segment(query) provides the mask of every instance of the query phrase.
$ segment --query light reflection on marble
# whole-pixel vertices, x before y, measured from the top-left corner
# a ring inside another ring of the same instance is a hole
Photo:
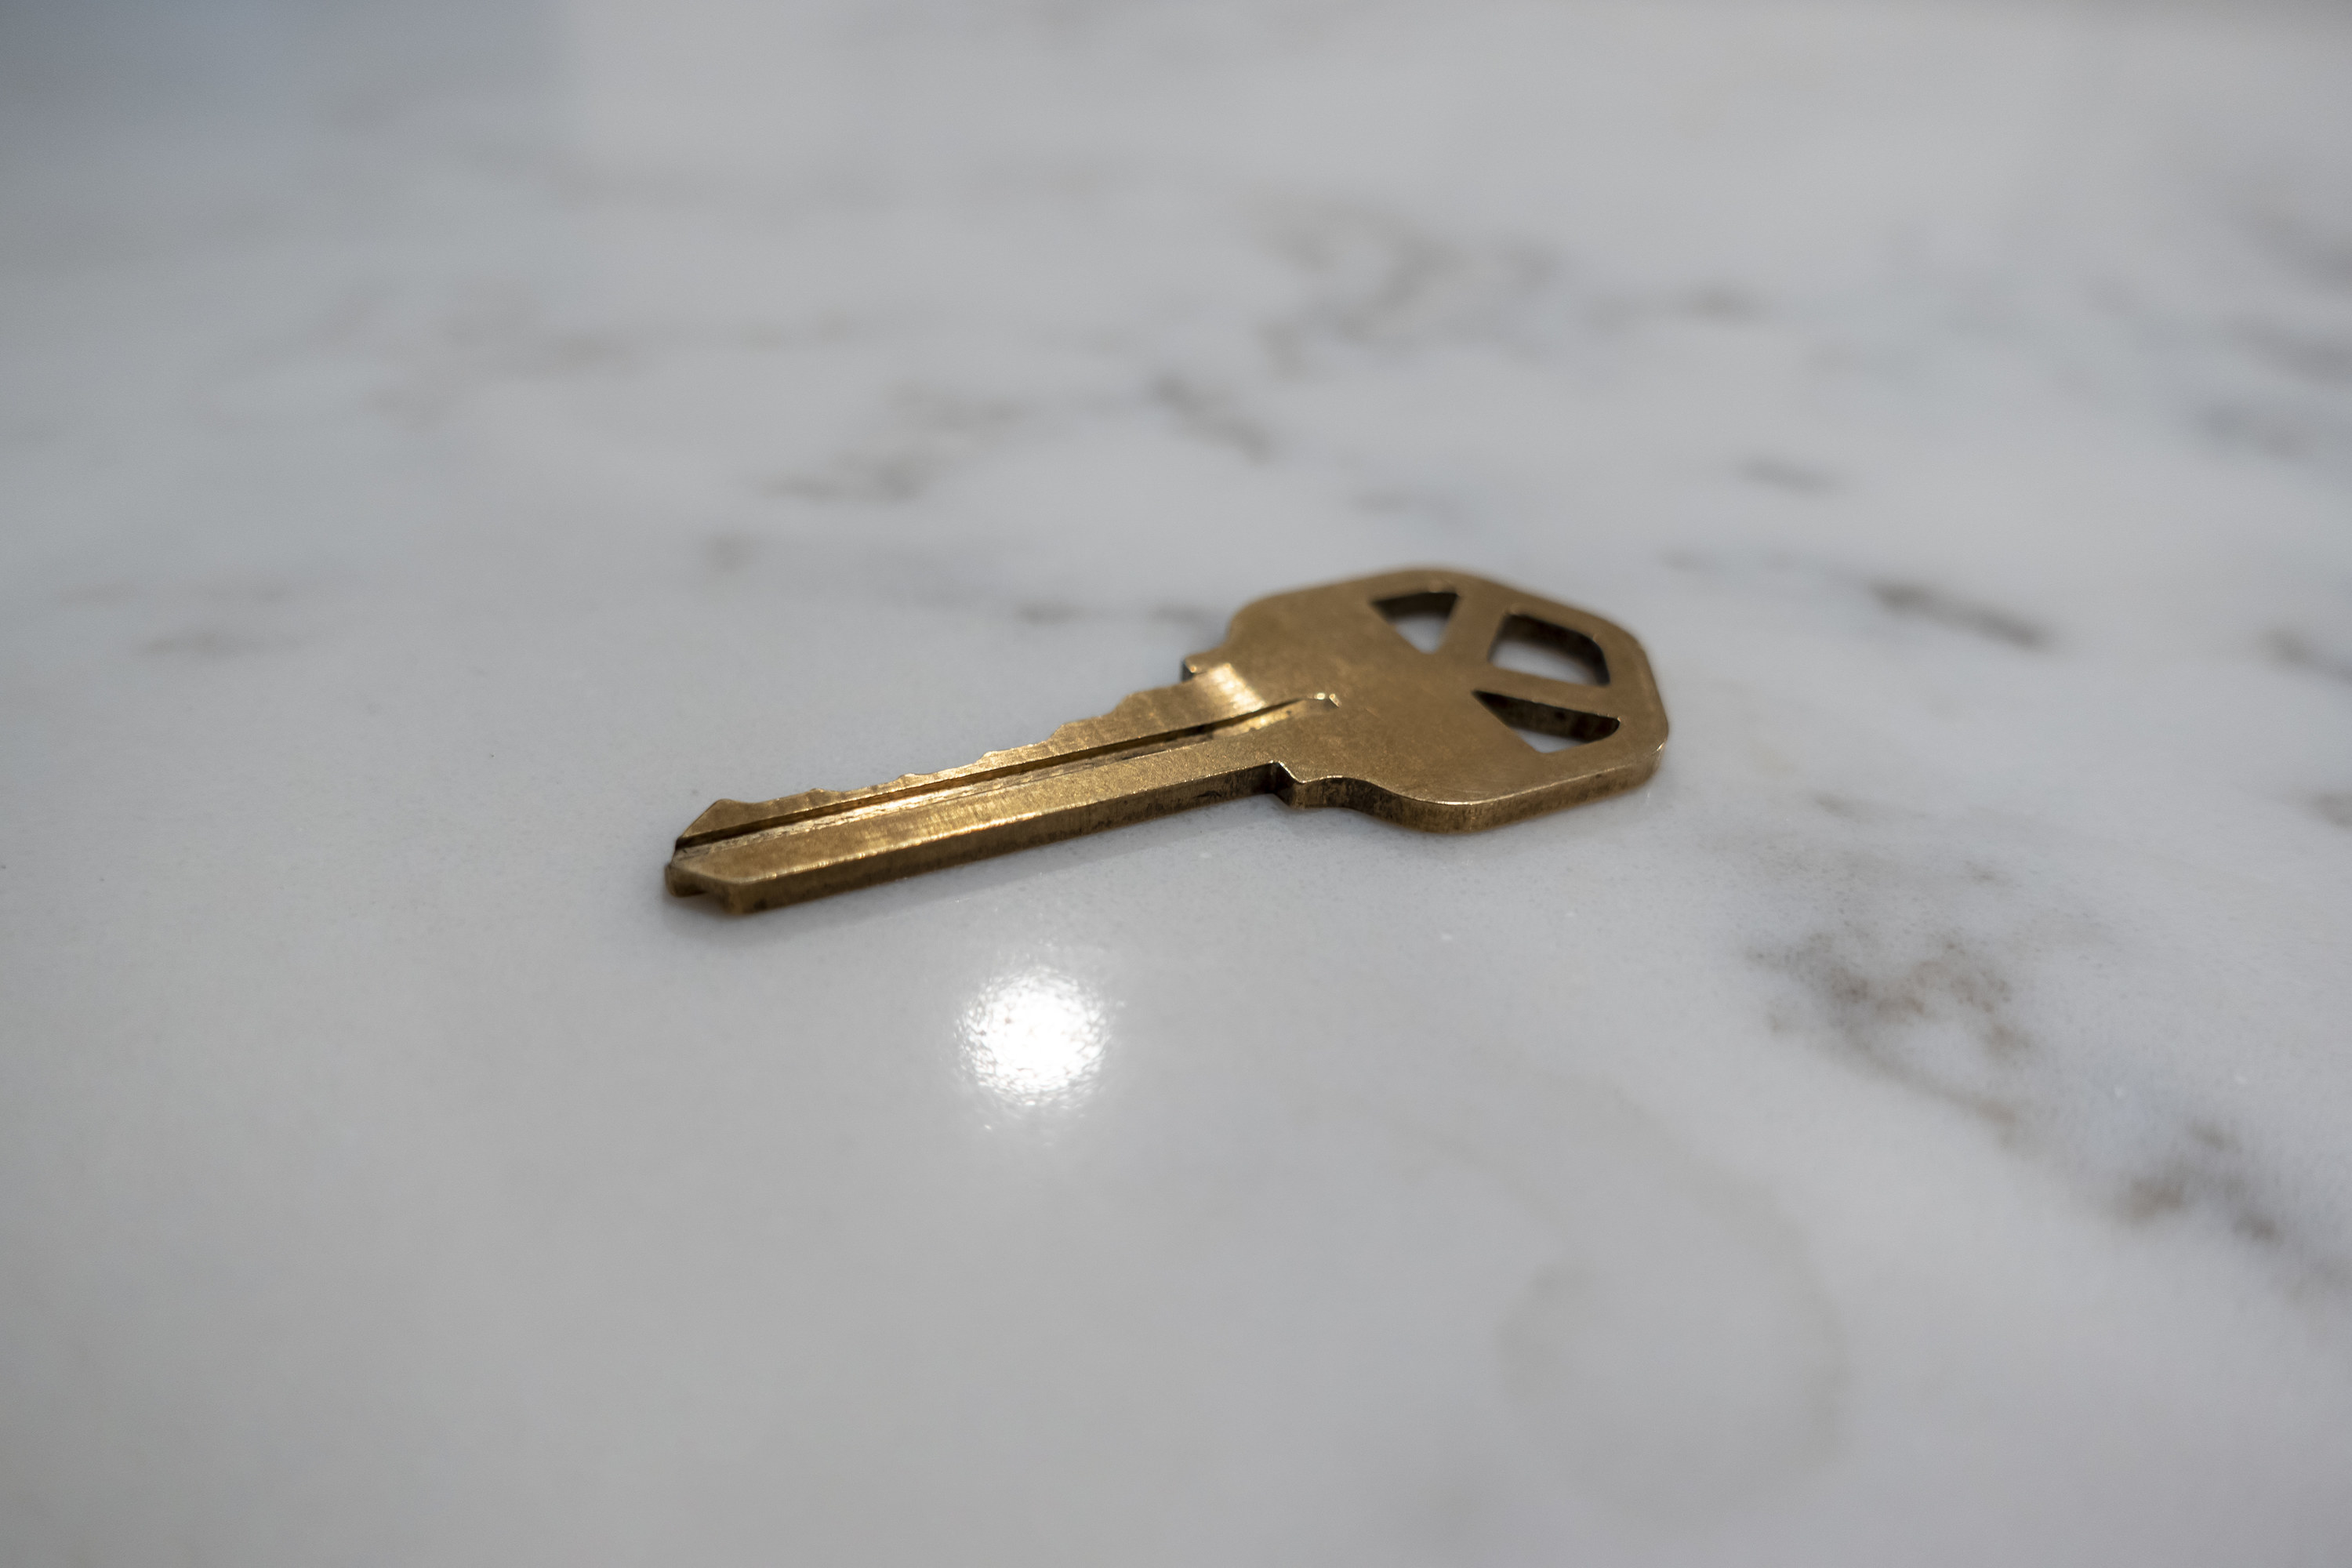
[[[1073,1109],[1092,1090],[1102,1066],[1108,1027],[1105,1003],[1074,980],[1045,968],[1022,970],[992,982],[966,1010],[960,1026],[964,1065],[976,1083],[1004,1105],[1017,1110]]]
[[[1045,1564],[2308,1565],[2352,1559],[2352,20],[2284,0],[113,0],[0,8],[0,1563]],[[960,764],[1165,680],[1255,595],[1423,560],[1517,580],[1622,620],[1649,647],[1676,730],[1664,769],[1636,795],[1458,839],[1251,800],[740,922],[660,893],[666,837],[707,804]]]

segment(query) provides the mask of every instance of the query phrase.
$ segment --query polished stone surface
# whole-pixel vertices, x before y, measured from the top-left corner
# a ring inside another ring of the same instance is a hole
[[[135,5],[8,10],[0,38],[0,1559],[11,1563],[2342,1564],[2352,1544],[2352,21],[2291,5],[1052,0]],[[1640,793],[1478,837],[1437,837],[1255,800],[744,921],[662,894],[667,838],[706,804],[954,765],[1160,682],[1263,593],[1428,560],[1592,606],[1645,639],[1677,729],[1662,774]]]

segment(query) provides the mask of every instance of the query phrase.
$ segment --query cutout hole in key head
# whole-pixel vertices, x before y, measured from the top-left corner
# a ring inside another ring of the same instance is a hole
[[[1600,686],[1609,684],[1606,660],[1596,642],[1580,633],[1529,616],[1514,614],[1506,619],[1489,653],[1489,661],[1500,668],[1570,683]]]
[[[1398,633],[1423,653],[1434,653],[1440,646],[1459,596],[1454,592],[1441,590],[1407,594],[1375,601],[1374,606]]]
[[[1481,691],[1475,693],[1490,712],[1515,732],[1522,742],[1539,752],[1556,752],[1604,738],[1615,732],[1620,723],[1615,718],[1580,712],[1514,697]]]

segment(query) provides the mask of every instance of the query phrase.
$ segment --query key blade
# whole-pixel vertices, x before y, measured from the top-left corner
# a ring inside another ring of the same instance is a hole
[[[721,799],[705,810],[676,841],[680,849],[887,800],[920,796],[964,784],[1013,776],[1053,763],[1108,756],[1126,749],[1185,739],[1208,731],[1260,721],[1285,704],[1267,698],[1226,663],[1200,669],[1180,684],[1132,693],[1107,714],[1062,725],[1044,743],[986,754],[971,764],[934,773],[904,775],[882,784],[854,791],[814,790],[759,803]]]
[[[672,893],[711,893],[732,913],[793,903],[1282,786],[1287,783],[1263,731],[1333,710],[1337,702],[1323,694],[1270,703],[1229,671],[1205,672],[1192,681],[1134,695],[1104,717],[1064,726],[1041,745],[989,754],[969,766],[850,792],[814,791],[765,803],[718,802],[682,834],[666,877]]]

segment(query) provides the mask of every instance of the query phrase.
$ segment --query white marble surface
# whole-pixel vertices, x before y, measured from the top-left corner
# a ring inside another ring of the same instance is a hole
[[[2279,5],[1038,0],[151,5],[12,7],[0,44],[0,1559],[11,1564],[2344,1564],[2352,1537],[2352,17]],[[1645,638],[1677,728],[1662,775],[1635,795],[1469,839],[1248,802],[804,908],[731,921],[660,890],[667,838],[713,796],[858,784],[1028,740],[1161,679],[1259,594],[1421,560],[1455,563],[1599,609]]]

